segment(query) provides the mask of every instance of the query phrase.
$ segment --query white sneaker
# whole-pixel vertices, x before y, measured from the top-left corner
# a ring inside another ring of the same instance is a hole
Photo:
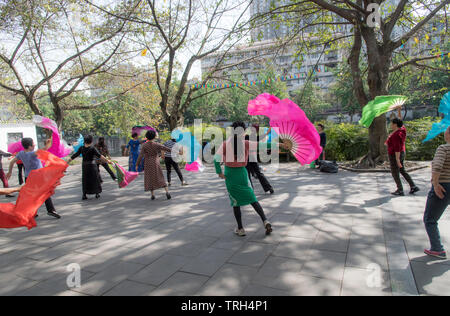
[[[272,231],[272,226],[270,222],[266,220],[265,222],[264,220],[264,226],[266,230],[266,235],[270,235],[271,234],[273,230]]]
[[[235,234],[237,234],[237,235],[242,237],[245,236],[246,236],[245,230],[243,228],[241,229],[236,228],[235,230]]]

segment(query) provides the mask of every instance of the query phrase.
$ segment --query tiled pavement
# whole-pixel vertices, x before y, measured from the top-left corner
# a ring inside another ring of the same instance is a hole
[[[172,200],[167,201],[162,190],[154,202],[143,191],[143,177],[120,191],[103,170],[104,192],[100,200],[81,201],[80,166],[71,167],[54,197],[56,208],[63,217],[60,221],[47,217],[45,210],[41,209],[37,229],[0,230],[0,295],[258,295],[450,295],[450,261],[429,260],[422,252],[428,244],[422,221],[426,195],[429,188],[430,168],[411,174],[423,190],[415,197],[390,198],[389,193],[394,187],[389,174],[358,174],[342,171],[335,176],[308,169],[298,169],[296,164],[282,165],[280,172],[268,175],[277,192],[272,196],[265,195],[258,183],[256,193],[274,227],[274,234],[266,238],[261,222],[252,209],[245,206],[243,216],[247,236],[241,239],[232,233],[235,223],[223,182],[208,168],[203,174],[186,174],[190,185],[182,188],[177,181],[173,181]],[[74,262],[81,267],[81,288],[68,288],[67,279],[72,280],[68,266]],[[444,243],[450,244],[450,216],[447,212],[440,224]]]

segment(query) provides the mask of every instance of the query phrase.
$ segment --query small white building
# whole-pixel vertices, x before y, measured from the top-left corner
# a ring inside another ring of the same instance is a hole
[[[37,131],[35,124],[31,121],[23,121],[21,122],[0,122],[0,150],[6,151],[9,144],[19,141],[23,138],[32,138],[37,146],[38,142]]]

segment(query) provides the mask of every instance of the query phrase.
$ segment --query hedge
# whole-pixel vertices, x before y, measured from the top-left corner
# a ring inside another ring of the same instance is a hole
[[[341,123],[339,124],[328,121],[317,122],[326,125],[327,142],[326,155],[326,160],[347,161],[352,161],[364,156],[368,151],[369,146],[368,135],[368,129],[356,124],[348,123]],[[443,134],[433,140],[424,144],[422,143],[431,128],[432,124],[440,121],[440,118],[425,117],[421,119],[404,122],[408,132],[406,148],[407,148],[407,159],[417,161],[428,161],[433,159],[436,150],[439,145],[445,143]],[[159,136],[164,142],[170,138],[170,132],[162,132]],[[212,125],[203,124],[203,132],[208,127]],[[186,129],[193,132],[193,126]],[[225,129],[222,130],[225,138]]]

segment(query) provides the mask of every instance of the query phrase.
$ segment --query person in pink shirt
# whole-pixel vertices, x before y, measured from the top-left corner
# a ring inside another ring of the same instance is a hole
[[[225,180],[227,189],[238,227],[234,231],[239,236],[245,236],[246,234],[242,223],[241,206],[250,205],[254,208],[257,213],[261,218],[267,235],[272,232],[272,225],[267,219],[262,207],[259,203],[249,182],[248,173],[246,167],[248,160],[250,146],[250,142],[245,139],[245,123],[241,122],[234,122],[232,126],[235,132],[233,137],[224,142],[216,154],[214,160],[216,171],[220,178]],[[221,162],[225,163],[225,172],[222,171]]]

